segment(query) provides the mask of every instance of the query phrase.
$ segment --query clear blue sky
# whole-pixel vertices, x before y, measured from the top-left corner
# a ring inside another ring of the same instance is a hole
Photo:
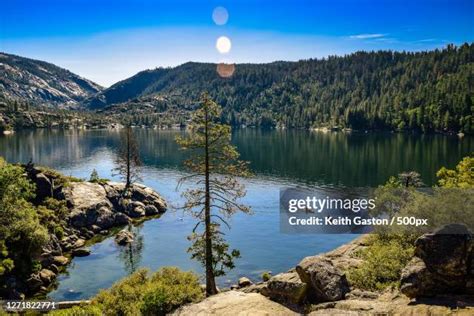
[[[106,86],[132,75],[141,70],[161,66],[174,66],[188,61],[229,62],[267,62],[277,60],[292,60],[336,54],[340,55],[359,50],[391,49],[416,51],[442,47],[449,43],[472,42],[474,37],[474,0],[422,0],[400,1],[391,0],[363,1],[350,0],[342,1],[290,1],[221,1],[97,0],[2,0],[0,16],[0,51],[48,61],[59,65]],[[216,25],[212,18],[212,11],[218,6],[225,7],[230,15],[226,25]],[[232,41],[232,49],[227,55],[220,54],[215,47],[216,38],[226,36]]]

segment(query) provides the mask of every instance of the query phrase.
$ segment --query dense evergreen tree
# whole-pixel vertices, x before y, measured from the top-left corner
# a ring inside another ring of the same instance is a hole
[[[229,217],[239,211],[247,213],[251,210],[246,206],[238,203],[237,200],[245,195],[245,189],[235,177],[249,176],[247,163],[239,160],[239,155],[235,147],[230,143],[231,137],[231,130],[230,126],[219,123],[218,119],[221,113],[221,108],[204,93],[201,99],[201,106],[194,112],[191,122],[190,136],[184,138],[178,137],[177,141],[183,148],[192,152],[191,157],[185,163],[186,167],[191,171],[191,175],[184,177],[181,181],[191,180],[197,186],[183,193],[187,200],[184,208],[199,220],[190,237],[194,244],[189,248],[193,258],[202,263],[206,272],[206,295],[212,295],[217,293],[215,278],[225,274],[225,269],[230,269],[234,267],[233,259],[241,255],[237,250],[229,251],[229,246],[223,238],[220,228],[221,223],[229,226],[225,218]],[[205,230],[198,233],[196,229],[202,224]]]

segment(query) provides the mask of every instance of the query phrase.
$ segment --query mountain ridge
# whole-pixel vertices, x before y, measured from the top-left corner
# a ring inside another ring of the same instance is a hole
[[[368,52],[360,51],[348,55],[296,61],[278,61],[262,64],[235,64],[235,72],[230,76],[220,77],[217,70],[218,64],[189,62],[173,67],[144,70],[105,89],[66,70],[48,63],[0,53],[0,71],[10,76],[0,77],[0,93],[34,102],[49,103],[100,111],[117,117],[129,115],[133,124],[151,126],[185,124],[196,105],[202,92],[207,91],[214,100],[223,107],[222,120],[234,126],[251,126],[307,129],[325,127],[364,130],[406,130],[426,132],[474,133],[474,43],[466,43],[460,46],[449,45],[442,49],[419,52],[375,51]],[[4,70],[11,65],[2,61],[7,57],[20,60],[19,66],[25,66],[26,79],[18,83],[14,81],[16,72]],[[44,79],[40,76],[46,76],[50,83],[44,90]],[[30,84],[31,75],[37,81]],[[44,67],[52,70],[45,74]]]
[[[460,46],[448,45],[442,49],[418,52],[377,51],[367,52],[362,51],[343,56],[332,56],[322,59],[310,59],[293,62],[278,61],[266,64],[236,64],[233,76],[221,78],[216,71],[217,64],[189,62],[173,68],[160,68],[140,72],[100,92],[84,101],[85,107],[104,110],[120,103],[123,111],[141,104],[140,100],[147,100],[151,98],[167,100],[167,104],[187,106],[196,102],[203,91],[208,91],[211,97],[223,107],[222,121],[235,125],[299,128],[334,127],[358,129],[415,130],[425,132],[436,131],[474,133],[473,111],[474,97],[474,43],[466,43]],[[163,102],[154,105],[158,111],[163,110]],[[146,122],[155,122],[147,117]]]
[[[26,101],[35,105],[43,105],[61,107],[79,107],[83,100],[104,89],[99,85],[70,71],[48,62],[33,59],[6,53],[0,51],[0,93],[5,97],[13,100]]]

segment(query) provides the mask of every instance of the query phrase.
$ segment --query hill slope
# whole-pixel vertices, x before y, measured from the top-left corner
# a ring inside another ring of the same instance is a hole
[[[76,106],[84,99],[100,91],[102,87],[69,71],[49,63],[4,53],[0,53],[0,93],[10,99],[16,99],[34,104],[45,105],[55,105]]]
[[[465,44],[460,47],[450,45],[443,50],[415,53],[385,51],[373,52],[359,52],[342,57],[331,57],[320,60],[306,60],[295,62],[276,62],[268,64],[239,64],[235,66],[235,73],[229,78],[222,78],[216,73],[216,64],[200,63],[187,63],[177,67],[144,71],[116,84],[85,101],[87,107],[97,109],[120,103],[122,107],[140,107],[140,100],[152,97],[166,100],[170,104],[185,106],[195,103],[202,91],[208,91],[213,98],[224,107],[223,119],[234,125],[276,126],[302,128],[325,126],[350,127],[356,129],[404,129],[426,131],[443,131],[472,133],[474,129],[473,117],[474,89],[474,44]]]

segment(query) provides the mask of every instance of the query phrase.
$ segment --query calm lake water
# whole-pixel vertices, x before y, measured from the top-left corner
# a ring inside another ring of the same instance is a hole
[[[218,280],[220,286],[229,286],[241,276],[247,276],[257,281],[263,271],[271,271],[275,274],[295,266],[303,257],[331,250],[357,236],[346,234],[316,235],[292,235],[279,233],[279,188],[296,186],[313,188],[328,187],[341,191],[346,187],[372,187],[382,184],[391,176],[407,170],[417,170],[427,185],[432,185],[436,180],[435,173],[441,166],[454,167],[461,158],[474,151],[474,138],[434,135],[313,133],[304,131],[264,131],[247,129],[234,132],[233,141],[237,146],[243,159],[250,161],[255,177],[245,181],[248,193],[242,201],[252,207],[254,215],[235,215],[230,222],[233,228],[225,234],[230,244],[241,251],[242,258],[236,262],[236,268]],[[134,229],[140,238],[130,247],[119,247],[109,238],[91,247],[92,253],[89,257],[75,258],[68,269],[68,273],[59,276],[59,287],[48,296],[55,300],[90,298],[102,288],[106,288],[138,267],[148,267],[152,270],[171,265],[201,273],[203,269],[194,261],[190,260],[186,250],[190,243],[186,238],[196,221],[180,211],[170,210],[160,218],[146,222]],[[115,153],[119,144],[119,133],[115,131],[56,131],[39,130],[19,132],[13,135],[0,137],[0,154],[10,162],[27,162],[31,159],[37,164],[53,167],[65,174],[87,179],[94,167],[102,178],[117,179],[111,175]],[[166,198],[171,206],[180,206],[184,201],[176,189],[177,180],[185,174],[181,167],[184,157],[173,139],[180,131],[161,131],[136,129],[143,163],[143,182],[155,189]]]

